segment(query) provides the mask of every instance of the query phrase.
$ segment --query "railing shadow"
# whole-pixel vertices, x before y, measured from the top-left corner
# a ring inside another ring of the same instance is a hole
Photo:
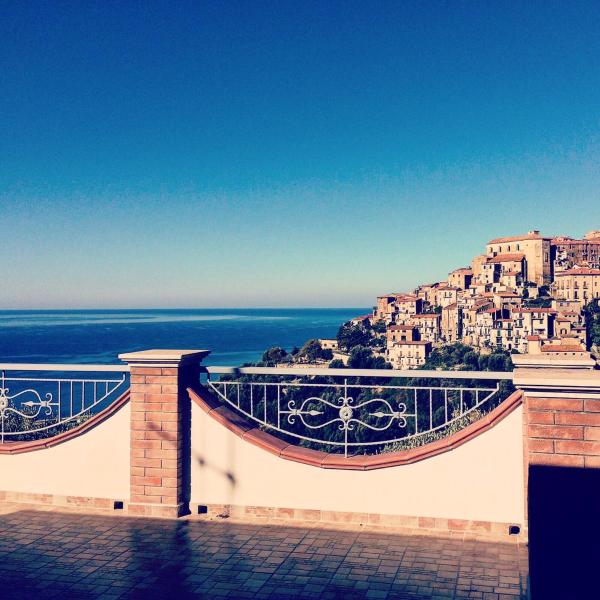
[[[598,499],[600,492],[600,469],[569,468],[531,465],[529,471],[529,488],[528,492],[530,569],[531,600],[585,600],[600,596],[600,503]]]

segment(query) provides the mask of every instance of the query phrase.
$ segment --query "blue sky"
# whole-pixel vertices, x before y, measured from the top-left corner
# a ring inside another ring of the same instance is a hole
[[[449,270],[467,264],[489,238],[537,229],[548,234],[580,235],[600,224],[600,2],[208,2],[133,2],[5,3],[0,28],[0,215],[2,226],[0,308],[69,307],[369,306],[378,293],[407,290],[422,282],[444,278]]]

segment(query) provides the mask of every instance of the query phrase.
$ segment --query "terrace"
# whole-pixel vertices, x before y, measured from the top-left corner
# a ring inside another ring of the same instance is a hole
[[[122,355],[121,365],[0,365],[0,487],[3,559],[0,570],[10,597],[53,596],[162,597],[175,592],[184,596],[414,598],[585,598],[595,572],[584,542],[600,528],[590,498],[598,482],[600,445],[600,374],[588,358],[518,357],[515,372],[420,371],[203,367],[207,351],[152,350]],[[32,563],[44,569],[44,578],[33,575]]]

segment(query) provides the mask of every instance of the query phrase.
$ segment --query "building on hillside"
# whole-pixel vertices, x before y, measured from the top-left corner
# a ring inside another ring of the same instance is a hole
[[[377,320],[383,320],[386,322],[391,322],[391,315],[394,311],[394,304],[396,296],[395,294],[385,294],[387,295],[377,296],[377,304],[375,310],[374,318]]]
[[[500,263],[490,263],[487,256],[483,255],[474,258],[472,263],[473,277],[472,284],[477,288],[484,287],[499,281],[500,267]]]
[[[600,298],[600,269],[596,269],[585,267],[579,267],[565,270],[556,274],[555,281],[552,286],[552,292],[557,298],[572,301],[581,301],[584,305],[596,298]]]
[[[384,320],[386,324],[393,323],[397,323],[402,315],[411,315],[419,313],[422,311],[423,300],[416,295],[412,294],[388,294],[377,298],[377,305],[375,311],[375,320]]]
[[[466,290],[470,287],[473,276],[473,272],[471,268],[459,268],[451,272],[448,277],[448,285],[455,287],[462,290]]]
[[[441,315],[441,337],[444,342],[449,343],[457,343],[462,337],[462,309],[457,302],[443,307]]]
[[[500,318],[494,320],[492,336],[492,343],[496,348],[508,351],[509,352],[515,348],[515,341],[513,328],[515,324],[511,318]]]
[[[511,318],[513,322],[513,348],[517,349],[520,353],[524,353],[528,352],[528,338],[532,336],[537,336],[541,339],[547,340],[554,336],[554,319],[556,315],[556,311],[549,308],[519,308],[511,310]]]
[[[387,345],[391,345],[396,342],[413,341],[417,341],[420,339],[418,330],[413,325],[389,325],[386,330],[386,341]]]
[[[600,268],[600,231],[592,231],[585,235],[583,239],[576,239],[566,236],[560,236],[552,239],[552,249],[553,255],[554,273],[557,274],[562,271],[570,269],[576,266],[581,266],[586,265],[592,268]]]
[[[422,306],[423,302],[422,299],[413,294],[397,294],[394,304],[395,306],[395,316],[400,315],[413,315],[422,312]]]
[[[497,238],[489,241],[486,246],[486,256],[493,257],[504,254],[516,253],[524,255],[525,267],[524,277],[529,281],[542,285],[550,284],[552,277],[551,244],[551,238],[541,236],[538,230],[532,230],[525,235]]]
[[[457,302],[460,289],[457,287],[446,284],[443,284],[438,287],[436,291],[435,298],[435,306],[443,307]]]
[[[567,300],[559,298],[554,297],[552,300],[552,308],[562,315],[569,313],[574,313],[578,316],[581,312],[582,307],[583,309],[583,304],[581,300],[573,301],[575,300]]]
[[[414,325],[417,329],[421,340],[437,343],[441,340],[441,315],[436,313],[432,313],[428,314],[422,314],[412,315],[409,319],[407,324]]]
[[[518,289],[522,288],[524,283],[523,276],[522,272],[515,270],[507,270],[500,273],[499,282],[503,285],[510,289]],[[536,288],[529,288],[532,289],[538,289]]]
[[[422,300],[425,303],[431,306],[435,306],[437,299],[437,291],[440,286],[446,284],[446,282],[436,282],[436,283],[420,285],[415,291],[416,296]]]
[[[337,339],[320,339],[318,340],[323,350],[338,350],[338,343]]]
[[[487,258],[487,265],[493,265],[494,271],[494,282],[500,282],[504,273],[517,273],[523,279],[527,279],[527,265],[524,253],[502,253]]]
[[[517,308],[521,306],[523,302],[522,295],[512,292],[499,292],[494,294],[493,300],[496,307],[502,309],[510,310],[513,308]]]
[[[477,347],[483,347],[483,344],[480,340],[480,335],[481,319],[477,319],[479,314],[492,308],[490,300],[480,298],[472,305],[467,307],[463,310],[462,323],[462,339],[463,343]],[[494,324],[491,322],[490,326]]]
[[[396,369],[415,369],[423,365],[431,352],[432,346],[430,342],[426,341],[406,341],[393,343],[386,350],[386,360]]]
[[[494,325],[497,320],[507,317],[507,312],[495,307],[489,307],[476,310],[475,315],[475,320],[474,325],[470,328],[468,337],[463,341],[473,346],[480,348],[487,348],[495,346]]]

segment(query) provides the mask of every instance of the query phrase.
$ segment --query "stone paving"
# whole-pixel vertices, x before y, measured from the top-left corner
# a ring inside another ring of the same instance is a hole
[[[61,509],[3,505],[0,509],[0,596],[3,600],[47,598],[137,598],[141,599],[172,598],[323,599],[450,599],[513,600],[526,597],[527,551],[523,544],[414,535],[347,528],[319,528],[310,526],[232,522],[228,520],[163,520],[78,512]]]

